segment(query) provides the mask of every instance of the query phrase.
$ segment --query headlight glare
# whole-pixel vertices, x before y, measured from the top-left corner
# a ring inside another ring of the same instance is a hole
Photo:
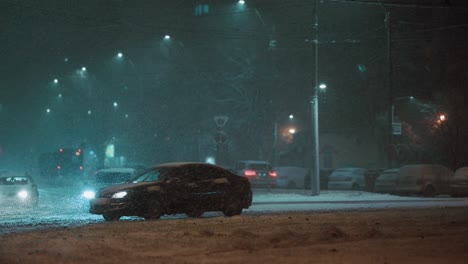
[[[124,198],[127,194],[127,192],[125,191],[119,191],[121,192],[114,193],[111,197],[111,198],[118,199]]]
[[[88,191],[84,191],[82,195],[84,197],[87,199],[91,199],[95,198],[95,192],[90,190],[86,190]]]
[[[25,199],[29,196],[28,192],[24,190],[21,191],[17,193],[19,194],[17,194],[20,198]]]

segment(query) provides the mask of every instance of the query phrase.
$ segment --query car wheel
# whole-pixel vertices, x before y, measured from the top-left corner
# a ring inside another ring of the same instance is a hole
[[[107,221],[115,221],[119,220],[121,216],[120,215],[109,213],[111,214],[103,214],[103,218]]]
[[[427,186],[426,186],[422,194],[425,197],[434,197],[436,195],[436,191],[434,187],[430,185],[429,185]]]
[[[204,212],[203,210],[199,209],[193,209],[185,213],[187,216],[192,217],[200,217]]]
[[[161,206],[159,201],[153,198],[147,204],[146,210],[144,218],[146,219],[144,220],[150,220],[159,219],[161,216]]]
[[[239,202],[230,200],[232,201],[227,202],[223,210],[224,215],[230,217],[230,216],[239,215],[241,214],[243,209]]]

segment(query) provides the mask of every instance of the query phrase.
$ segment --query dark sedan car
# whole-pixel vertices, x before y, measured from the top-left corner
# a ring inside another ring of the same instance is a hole
[[[139,174],[126,184],[115,185],[103,189],[98,193],[96,198],[90,201],[90,213],[103,215],[104,219],[108,221],[118,220],[122,216],[139,216],[148,219],[158,219],[161,215],[184,213],[191,217],[197,217],[208,211],[221,211],[227,216],[239,215],[244,208],[248,208],[252,201],[252,192],[248,179],[237,175],[228,170],[214,165],[202,163],[169,163],[156,166]]]

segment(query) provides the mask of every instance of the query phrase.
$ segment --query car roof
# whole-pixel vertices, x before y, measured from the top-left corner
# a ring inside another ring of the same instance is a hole
[[[269,164],[269,162],[268,161],[254,160],[239,160],[238,162],[253,163],[265,164]]]
[[[226,169],[219,166],[213,164],[200,162],[174,162],[170,163],[167,163],[159,164],[153,167],[154,168],[169,167],[173,167],[173,168],[177,167],[181,167],[193,165],[200,165],[216,167],[219,168],[224,169]]]
[[[131,173],[135,172],[135,169],[131,168],[109,168],[105,169],[102,169],[97,171],[99,174],[99,172],[116,173]]]

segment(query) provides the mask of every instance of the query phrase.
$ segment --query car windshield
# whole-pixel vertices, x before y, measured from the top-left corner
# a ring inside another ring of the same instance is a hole
[[[396,180],[397,174],[395,173],[385,173],[381,175],[377,178],[380,180]]]
[[[154,168],[141,173],[134,178],[129,181],[134,183],[143,182],[148,182],[161,180],[167,177],[168,177],[168,175],[172,174],[173,170],[169,168]]]
[[[95,178],[95,182],[99,184],[106,184],[121,183],[126,182],[131,178],[132,174],[128,172],[98,172]]]
[[[27,177],[19,176],[14,176],[12,177],[1,177],[0,180],[0,185],[24,185],[28,183],[28,179]]]
[[[260,164],[256,163],[254,164],[249,164],[248,167],[249,169],[258,170],[269,170],[269,165],[267,164]]]

